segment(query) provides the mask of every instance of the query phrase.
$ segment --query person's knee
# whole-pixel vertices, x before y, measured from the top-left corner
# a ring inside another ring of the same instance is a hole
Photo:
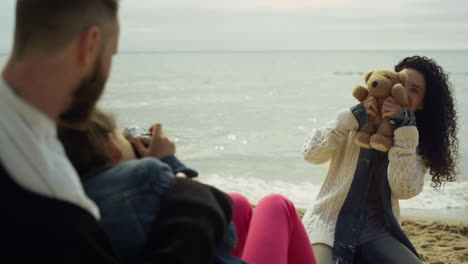
[[[243,195],[238,193],[228,193],[229,196],[233,202],[233,206],[234,210],[245,211],[250,211],[252,210],[252,206],[248,199]]]
[[[292,202],[281,194],[271,194],[264,197],[260,200],[258,204],[268,204],[270,208],[272,206],[281,208],[286,209],[294,209],[294,206]]]

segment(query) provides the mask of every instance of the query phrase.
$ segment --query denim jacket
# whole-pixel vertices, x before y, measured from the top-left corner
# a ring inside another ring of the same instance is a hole
[[[158,216],[162,196],[169,188],[174,176],[172,168],[159,160],[152,158],[146,158],[137,160],[126,161],[98,173],[83,183],[87,195],[97,203],[101,213],[101,225],[110,238],[112,244],[123,263],[143,263],[143,259],[145,244],[153,222]],[[244,262],[230,255],[236,244],[236,231],[232,223],[227,229],[223,243],[219,245],[214,254],[217,264],[235,264]]]
[[[362,226],[364,222],[363,215],[363,208],[369,192],[370,182],[373,173],[377,173],[384,176],[378,186],[379,190],[386,223],[392,235],[396,238],[418,257],[420,256],[401,228],[392,211],[390,199],[391,192],[387,176],[388,160],[387,153],[376,151],[378,150],[361,148],[352,184],[339,214],[335,230],[335,240],[333,248],[334,259],[336,263],[345,264],[352,264]],[[400,120],[394,119],[392,126],[395,129],[401,126],[416,125],[416,121],[412,110],[406,110],[404,118]],[[361,103],[351,109],[359,123],[360,127],[364,126],[368,123],[366,111]]]

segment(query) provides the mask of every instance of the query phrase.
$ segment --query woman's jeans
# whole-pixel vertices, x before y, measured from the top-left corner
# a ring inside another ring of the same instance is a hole
[[[381,237],[358,246],[353,263],[356,264],[372,264],[376,263],[381,264],[418,264],[422,263],[419,258],[397,239],[390,235]],[[323,244],[314,244],[313,247],[319,264],[333,264],[333,255],[331,247]]]

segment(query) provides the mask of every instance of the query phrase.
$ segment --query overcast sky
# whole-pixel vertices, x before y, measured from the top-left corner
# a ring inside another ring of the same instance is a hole
[[[165,0],[121,0],[120,16],[122,27],[120,42],[120,51],[150,51],[247,50],[290,50],[321,49],[468,49],[468,0],[397,0],[389,1],[367,0]],[[5,53],[11,49],[15,0],[0,0],[0,52]]]

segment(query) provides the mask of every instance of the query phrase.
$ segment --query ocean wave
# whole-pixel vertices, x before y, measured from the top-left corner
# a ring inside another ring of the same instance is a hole
[[[268,181],[259,178],[251,177],[237,177],[215,174],[207,176],[202,176],[201,181],[214,186],[226,192],[236,192],[245,195],[252,203],[256,203],[263,197],[269,194],[281,194],[293,201],[296,207],[307,208],[314,199],[319,190],[319,186],[310,183],[300,184],[294,184],[278,180]]]
[[[443,190],[437,191],[430,186],[430,182],[427,182],[422,193],[412,199],[406,200],[402,200],[400,204],[402,208],[413,209],[468,209],[468,196],[467,192],[468,188],[468,182],[463,182],[447,183]]]
[[[237,177],[215,174],[201,177],[201,181],[214,186],[226,192],[236,192],[241,193],[248,197],[251,202],[255,203],[264,196],[269,194],[276,193],[283,195],[295,203],[296,207],[307,208],[312,204],[320,189],[320,185],[309,183],[295,184],[277,180],[269,181],[260,178],[252,177]],[[423,192],[414,198],[407,200],[401,200],[400,203],[401,208],[408,209],[468,209],[468,195],[466,191],[468,188],[468,182],[448,183],[443,190],[437,191],[430,187],[430,182],[426,182]]]

